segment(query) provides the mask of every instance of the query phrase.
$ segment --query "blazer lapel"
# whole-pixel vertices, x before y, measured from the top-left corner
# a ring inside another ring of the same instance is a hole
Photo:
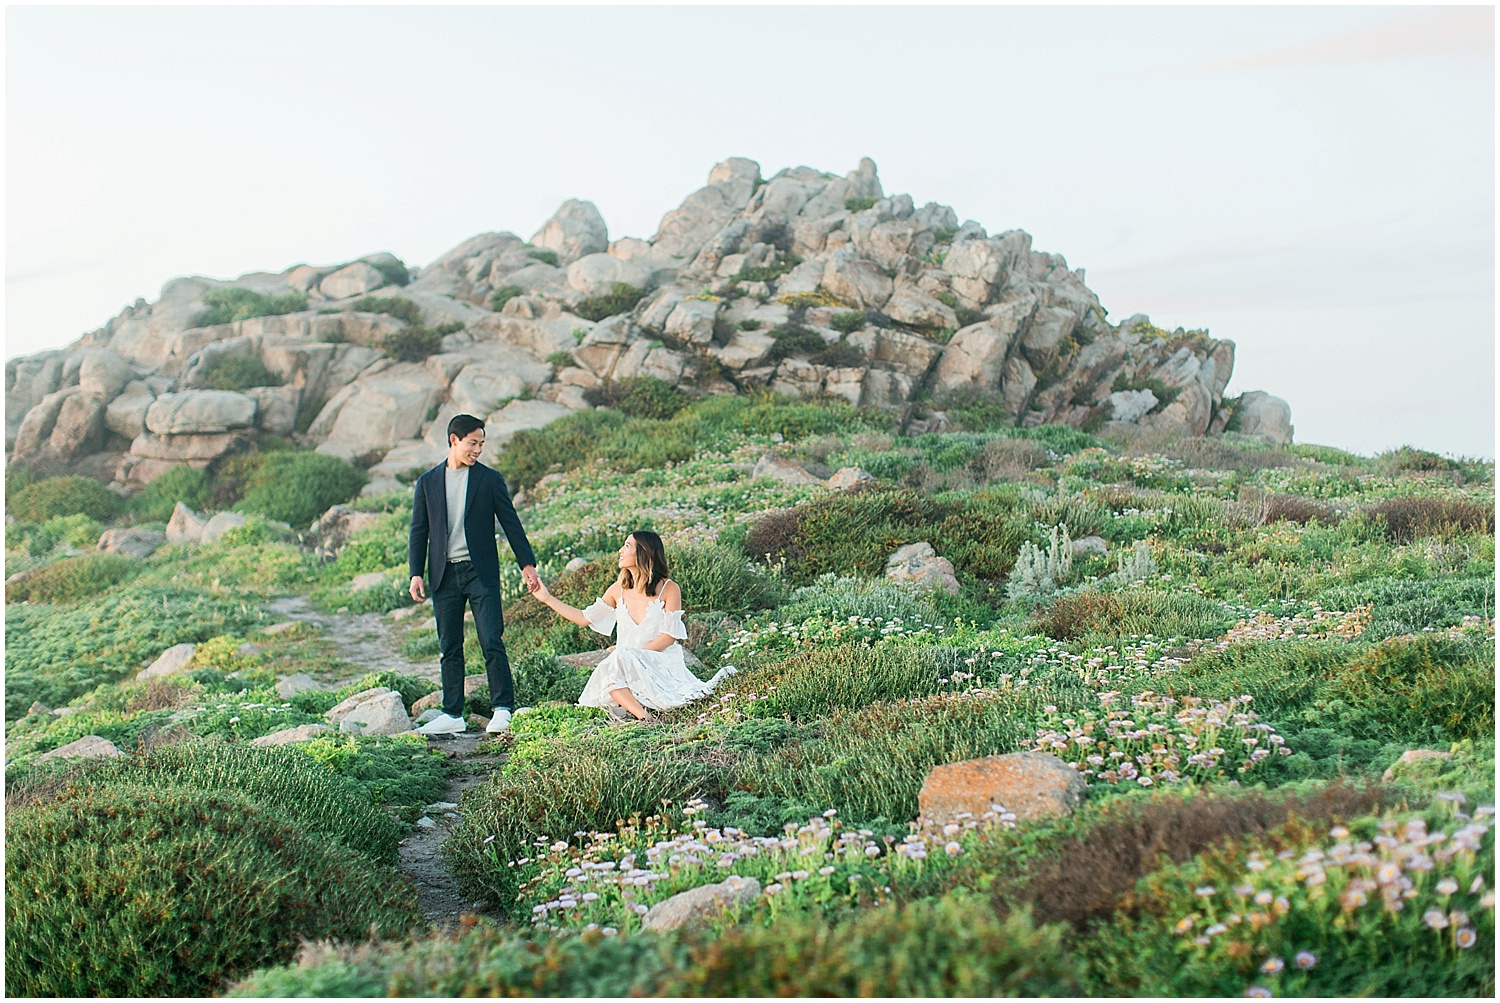
[[[480,477],[481,466],[477,461],[469,467],[464,514],[466,537],[468,526],[473,525],[473,521],[469,517],[473,509],[474,502],[478,491],[478,484]],[[470,548],[472,556],[473,550],[472,543]]]
[[[428,489],[429,523],[434,529],[430,537],[438,544],[438,552],[446,556],[447,542],[449,534],[449,528],[447,523],[446,484],[446,463],[434,468],[434,478]]]

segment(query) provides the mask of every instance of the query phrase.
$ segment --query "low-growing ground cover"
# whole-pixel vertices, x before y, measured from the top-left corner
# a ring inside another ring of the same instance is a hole
[[[589,672],[560,658],[608,644],[524,596],[515,567],[504,568],[507,639],[523,714],[494,746],[502,755],[464,798],[444,854],[466,897],[487,914],[455,935],[402,937],[413,921],[389,880],[359,924],[331,925],[318,906],[266,892],[254,937],[216,918],[237,953],[190,953],[166,966],[155,947],[57,974],[46,991],[207,991],[252,972],[236,994],[1244,994],[1372,994],[1493,992],[1493,840],[1486,807],[1494,798],[1493,465],[1404,450],[1369,458],[1315,446],[1276,447],[1234,436],[1132,448],[1067,428],[1003,428],[901,437],[885,417],[836,404],[722,397],[696,403],[622,394],[618,410],[586,411],[515,439],[501,461],[548,585],[566,601],[585,606],[614,578],[613,553],[629,528],[663,533],[702,674],[737,669],[713,696],[648,727],[611,727],[597,711],[572,706]],[[241,811],[258,819],[234,852],[297,875],[327,904],[371,886],[424,805],[441,798],[449,767],[418,738],[326,737],[282,749],[251,749],[254,737],[319,719],[340,698],[376,685],[395,687],[408,707],[433,684],[346,661],[337,644],[308,626],[268,635],[271,599],[302,594],[327,617],[403,609],[410,497],[405,492],[351,502],[381,516],[325,563],[264,514],[209,547],[168,547],[131,564],[79,554],[106,525],[142,519],[142,507],[64,511],[33,484],[29,514],[7,532],[7,558],[33,574],[7,595],[7,796],[16,825],[86,834],[80,846],[127,838],[91,808],[144,784],[168,792],[130,817]],[[918,792],[934,765],[1031,749],[1072,763],[1090,786],[1069,819],[1017,825],[1003,814],[944,829],[917,828]],[[757,879],[763,892],[751,905],[675,936],[641,931],[640,914],[674,893],[733,875]],[[954,563],[958,592],[925,592],[884,579],[890,552],[923,541]],[[152,514],[178,500],[226,509],[269,489],[235,467],[151,496]],[[858,464],[877,479],[849,492],[752,476],[767,451],[821,473]],[[392,664],[438,658],[429,615],[392,622]],[[110,931],[104,914],[58,910],[20,917],[27,951],[47,959],[45,932],[66,921]],[[91,733],[129,753],[85,769],[36,758]],[[139,667],[179,640],[198,644],[194,663],[179,676],[134,682]],[[281,699],[275,680],[297,671],[331,685]],[[175,843],[131,866],[143,876],[170,870]],[[464,656],[472,675],[484,665],[470,626]],[[339,940],[293,954],[297,936]],[[386,583],[355,590],[352,579],[373,571]],[[1443,754],[1397,764],[1414,747]],[[222,888],[252,887],[226,868]]]

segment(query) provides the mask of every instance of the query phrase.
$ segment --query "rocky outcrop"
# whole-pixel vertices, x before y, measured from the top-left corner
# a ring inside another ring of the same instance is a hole
[[[979,394],[992,397],[1022,425],[1054,422],[1093,429],[1214,434],[1232,428],[1276,442],[1290,442],[1292,427],[1286,402],[1257,390],[1225,405],[1235,346],[1201,331],[1161,330],[1140,314],[1116,324],[1062,256],[1038,251],[1020,229],[993,234],[944,205],[886,193],[870,159],[842,177],[802,166],[763,178],[757,162],[732,157],[711,169],[706,184],[664,215],[653,237],[614,240],[594,204],[571,198],[527,241],[508,231],[480,233],[418,270],[383,252],[328,266],[306,265],[224,281],[194,276],[167,281],[154,303],[139,299],[68,347],[7,361],[6,432],[12,459],[56,467],[100,465],[116,454],[119,487],[138,488],[177,464],[205,465],[267,433],[374,466],[370,490],[390,490],[428,442],[439,447],[450,416],[469,412],[492,422],[491,443],[587,406],[586,394],[606,381],[649,375],[696,395],[766,388],[785,395],[835,395],[861,406],[908,410],[920,399],[940,413],[946,398]],[[235,371],[271,373],[265,386],[215,390],[213,374],[235,357],[251,362]],[[385,350],[404,337],[432,349],[421,361],[398,361]],[[262,316],[236,318],[223,304],[250,302]]]

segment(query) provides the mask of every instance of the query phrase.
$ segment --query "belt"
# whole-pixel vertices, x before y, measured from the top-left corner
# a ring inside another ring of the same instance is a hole
[[[454,561],[453,560],[448,561],[448,565],[451,566],[467,564],[472,562],[468,559]]]

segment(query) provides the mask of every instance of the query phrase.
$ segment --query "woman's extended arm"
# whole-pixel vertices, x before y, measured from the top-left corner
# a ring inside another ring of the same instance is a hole
[[[664,614],[668,620],[677,624],[680,630],[682,603],[680,588],[675,582],[669,581],[663,584],[660,597],[663,601]],[[682,639],[665,630],[643,647],[660,653]]]
[[[536,592],[532,593],[536,598],[563,617],[580,626],[587,627],[591,626],[591,621],[584,611],[562,601],[550,593],[545,584],[540,583]],[[605,594],[605,600],[608,605],[614,605],[614,586]]]

